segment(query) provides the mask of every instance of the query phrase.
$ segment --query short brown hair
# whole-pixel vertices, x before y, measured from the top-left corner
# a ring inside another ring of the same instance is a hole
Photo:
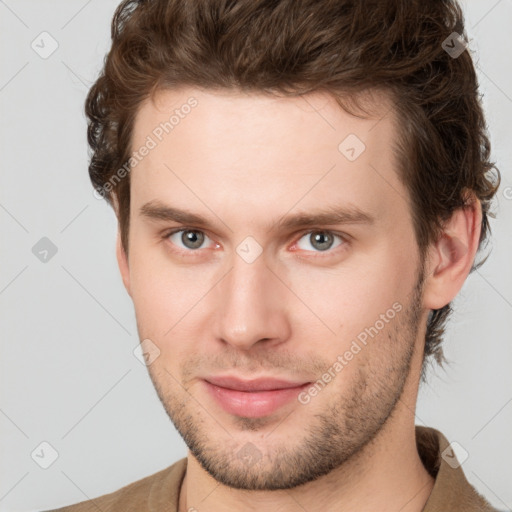
[[[467,204],[466,191],[472,191],[482,204],[482,219],[479,251],[489,232],[490,203],[500,183],[499,171],[490,160],[490,147],[472,59],[467,50],[456,56],[446,51],[443,43],[456,33],[465,39],[463,12],[456,0],[244,0],[125,0],[117,8],[111,26],[112,44],[99,77],[89,92],[85,107],[88,123],[88,140],[92,151],[89,172],[94,188],[112,204],[117,201],[122,245],[128,255],[130,196],[129,175],[108,190],[105,185],[130,158],[132,132],[135,116],[142,102],[159,90],[185,86],[293,96],[319,91],[329,92],[343,108],[342,97],[356,98],[363,90],[382,90],[388,93],[399,119],[397,148],[398,172],[410,195],[411,213],[420,254],[439,236],[443,224],[455,210]],[[427,326],[424,359],[431,354],[441,366],[444,359],[441,342],[451,308],[449,304],[430,314]]]

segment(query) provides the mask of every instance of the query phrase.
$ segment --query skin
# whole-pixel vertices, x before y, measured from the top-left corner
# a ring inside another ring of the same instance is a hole
[[[362,511],[422,511],[435,482],[421,463],[415,444],[415,411],[428,312],[451,301],[464,283],[476,252],[481,220],[480,204],[475,199],[468,208],[458,210],[446,224],[443,236],[427,250],[423,273],[405,189],[399,180],[391,146],[396,136],[395,120],[385,97],[379,98],[381,111],[369,118],[359,119],[342,111],[331,97],[321,93],[289,98],[187,88],[161,92],[140,107],[134,126],[132,148],[140,148],[156,126],[193,95],[199,103],[131,172],[129,257],[124,253],[118,235],[117,256],[124,284],[134,303],[140,340],[149,339],[161,353],[147,368],[164,408],[189,447],[187,472],[180,493],[179,511]],[[202,378],[225,373],[247,379],[268,376],[296,381],[317,381],[366,327],[373,326],[396,302],[402,307],[307,405],[294,400],[264,418],[245,418],[226,413],[207,393]],[[332,207],[357,207],[373,218],[371,223],[343,223],[283,229],[276,223],[283,217]],[[182,209],[206,217],[207,225],[151,218],[140,211],[148,202]],[[349,161],[337,148],[349,134],[355,134],[367,147],[355,161]],[[263,251],[251,264],[246,261],[235,250],[250,235]],[[169,236],[171,229],[192,229],[200,233],[195,246],[179,233]],[[238,455],[245,445],[256,455],[252,464]],[[315,243],[310,231],[328,236],[325,245]]]

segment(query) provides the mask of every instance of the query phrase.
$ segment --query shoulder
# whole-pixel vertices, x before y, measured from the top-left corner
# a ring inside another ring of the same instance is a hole
[[[56,509],[48,510],[43,512],[96,512],[100,511],[105,512],[145,512],[151,510],[156,506],[159,511],[164,504],[171,505],[177,501],[180,487],[186,468],[187,459],[183,458],[167,468],[129,484],[111,493],[75,504]],[[173,508],[168,508],[169,512],[174,512]]]

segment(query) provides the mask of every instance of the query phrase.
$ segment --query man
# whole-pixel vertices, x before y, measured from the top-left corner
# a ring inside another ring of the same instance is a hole
[[[86,100],[92,158],[89,171],[95,189],[113,205],[119,222],[117,257],[124,284],[134,303],[138,329],[150,376],[164,408],[189,447],[188,456],[168,468],[110,494],[59,510],[64,511],[342,511],[491,511],[491,506],[467,481],[448,440],[436,429],[414,425],[418,388],[431,357],[442,364],[442,335],[451,304],[474,265],[477,251],[488,235],[488,208],[498,185],[488,174],[493,167],[471,56],[465,50],[463,17],[457,2],[322,0],[127,0],[119,6],[112,24],[112,46],[103,71]]]

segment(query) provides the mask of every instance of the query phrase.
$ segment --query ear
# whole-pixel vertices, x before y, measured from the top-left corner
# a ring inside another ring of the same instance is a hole
[[[471,269],[478,248],[482,217],[481,204],[474,194],[466,194],[467,199],[465,207],[455,210],[451,217],[445,224],[441,236],[429,249],[426,264],[426,274],[423,301],[425,309],[439,309],[446,305],[453,300],[462,287]]]
[[[120,231],[118,228],[118,231],[116,245],[116,256],[121,275],[125,288],[131,297],[130,278],[130,273],[129,268],[128,257],[122,245]]]

